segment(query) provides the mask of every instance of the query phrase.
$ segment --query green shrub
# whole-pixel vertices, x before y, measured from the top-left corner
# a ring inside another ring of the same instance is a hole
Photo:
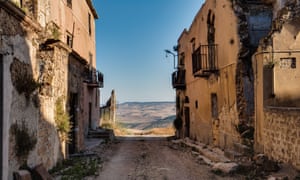
[[[64,110],[63,98],[61,97],[60,97],[56,100],[55,107],[55,121],[57,130],[60,134],[61,140],[64,141],[69,141],[69,133],[71,130],[72,124],[71,126],[70,118],[69,114]]]
[[[176,118],[173,122],[173,124],[176,129],[176,130],[180,130],[182,128],[183,122],[181,118],[180,117],[176,117]]]

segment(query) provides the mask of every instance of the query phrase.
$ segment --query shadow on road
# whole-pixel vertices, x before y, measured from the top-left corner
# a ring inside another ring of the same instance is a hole
[[[116,136],[115,139],[119,141],[165,141],[174,139],[174,136],[164,135],[166,136],[162,135],[157,136],[159,135],[127,135],[125,136]]]

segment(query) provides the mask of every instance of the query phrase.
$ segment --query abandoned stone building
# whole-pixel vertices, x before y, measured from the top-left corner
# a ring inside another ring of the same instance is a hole
[[[107,124],[114,124],[116,120],[116,102],[116,97],[115,92],[116,91],[112,90],[110,98],[107,101],[105,105],[100,108],[100,124],[101,126]]]
[[[99,121],[99,88],[103,87],[103,75],[96,70],[95,41],[95,21],[98,17],[91,0],[80,1],[60,0],[46,0],[42,1],[30,0],[0,0],[0,50],[1,84],[1,127],[1,179],[13,179],[13,173],[25,164],[31,168],[42,163],[48,170],[69,155],[84,149],[84,141],[89,129],[98,127]]]
[[[298,80],[300,71],[297,64],[299,60],[299,23],[300,7],[298,1],[278,0],[269,1],[257,0],[206,0],[202,7],[198,12],[189,28],[184,30],[179,38],[176,50],[178,54],[177,69],[172,75],[172,86],[176,89],[177,125],[177,135],[182,138],[186,137],[224,149],[227,156],[233,158],[241,153],[254,151],[265,154],[274,160],[289,163],[300,170],[300,132],[299,85]]]

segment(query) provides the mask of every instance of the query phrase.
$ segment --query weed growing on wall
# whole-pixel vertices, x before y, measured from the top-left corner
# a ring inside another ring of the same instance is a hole
[[[25,93],[24,94],[27,100],[30,96],[39,86],[40,88],[40,84],[36,82],[34,78],[33,77],[32,71],[29,64],[27,64],[15,58],[14,59],[10,67],[11,77],[12,83],[13,85],[16,89],[19,94]]]
[[[94,156],[85,157],[83,156],[84,157],[79,157],[68,159],[59,164],[55,167],[49,171],[54,177],[60,176],[62,180],[65,179],[84,179],[84,177],[93,176],[97,176],[98,174],[98,169],[103,166],[101,164],[103,163],[100,157]]]
[[[16,123],[11,126],[11,134],[14,135],[15,139],[15,148],[16,156],[21,159],[27,159],[28,156],[30,151],[33,150],[37,142],[37,140],[35,136],[29,132],[29,130],[25,123],[24,119],[21,124],[18,124]]]
[[[55,121],[57,130],[60,134],[60,137],[62,141],[68,141],[69,139],[69,133],[71,130],[71,126],[72,126],[70,121],[70,117],[69,115],[65,110],[63,101],[63,97],[59,97],[56,101],[55,106]]]

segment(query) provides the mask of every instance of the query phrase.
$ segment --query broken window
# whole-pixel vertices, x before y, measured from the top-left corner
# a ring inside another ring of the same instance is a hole
[[[209,9],[207,20],[207,41],[209,45],[212,44],[216,43],[215,42],[215,29],[214,25],[215,19],[215,15],[211,13],[213,12],[210,10]]]
[[[66,41],[67,45],[71,48],[73,47],[73,35],[71,33],[67,32],[66,35],[67,33],[66,37]]]
[[[285,58],[280,58],[280,68],[283,69],[295,69],[296,67],[296,58],[294,57],[289,57]]]

